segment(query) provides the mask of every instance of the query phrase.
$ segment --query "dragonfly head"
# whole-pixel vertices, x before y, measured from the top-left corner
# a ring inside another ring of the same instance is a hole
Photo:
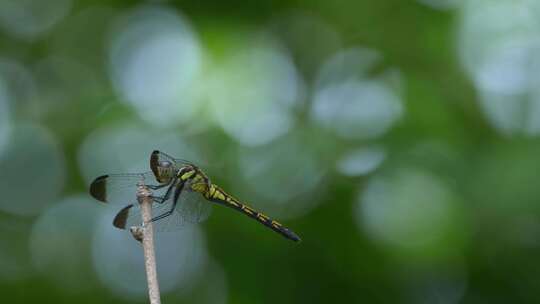
[[[156,168],[158,172],[154,172],[156,175],[157,180],[162,183],[166,183],[170,181],[175,175],[175,171],[172,162],[165,160],[161,161],[160,160]]]

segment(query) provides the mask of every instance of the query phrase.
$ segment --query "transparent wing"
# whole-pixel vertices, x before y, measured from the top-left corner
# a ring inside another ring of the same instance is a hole
[[[140,181],[150,186],[154,186],[159,185],[152,172],[147,172],[145,173],[123,174],[113,174],[100,176],[93,181],[90,186],[90,194],[96,199],[103,202],[114,204],[125,204],[134,201],[136,195],[137,185]],[[154,195],[159,195],[160,191],[158,189]]]
[[[211,202],[204,199],[200,193],[192,191],[188,188],[186,190],[182,191],[176,208],[181,215],[184,221],[191,223],[198,223],[206,220],[210,216],[212,208]]]
[[[198,193],[187,190],[181,192],[178,202],[172,214],[153,223],[154,230],[158,232],[174,231],[182,228],[188,225],[199,223],[207,219],[211,212],[211,203],[207,201]],[[142,222],[140,206],[136,203],[127,206],[121,210],[116,216],[113,223],[117,228],[124,229],[128,229],[133,226],[141,226]],[[152,210],[152,218],[170,211],[173,206],[173,200],[169,199],[163,203],[153,203]]]

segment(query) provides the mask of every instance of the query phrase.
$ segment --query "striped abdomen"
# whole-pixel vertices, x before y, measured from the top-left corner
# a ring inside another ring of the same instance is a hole
[[[285,237],[294,241],[300,241],[300,238],[292,231],[282,225],[278,222],[272,219],[267,216],[252,209],[252,208],[241,203],[236,199],[232,197],[225,192],[217,186],[211,184],[208,191],[204,194],[205,198],[209,200],[229,207],[241,212],[250,217],[256,220],[262,224],[266,226]]]

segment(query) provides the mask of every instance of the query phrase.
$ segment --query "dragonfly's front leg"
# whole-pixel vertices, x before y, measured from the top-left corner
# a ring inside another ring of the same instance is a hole
[[[151,200],[152,199],[154,203],[160,203],[164,202],[164,196],[151,196]]]
[[[147,185],[145,186],[152,190],[157,190],[170,185],[170,183],[166,183],[168,184],[152,185]]]
[[[148,187],[153,190],[159,189],[165,187],[165,186],[169,186],[164,196],[151,196],[153,202],[161,204],[169,199],[172,192],[172,189],[177,180],[176,178],[170,181],[170,183],[161,185],[149,185]]]
[[[177,185],[175,190],[172,207],[171,208],[170,210],[166,212],[151,219],[151,222],[155,222],[156,221],[164,218],[169,216],[173,213],[177,203],[182,190],[184,185],[184,183],[183,181]],[[172,187],[168,189],[170,190]]]
[[[168,199],[170,197],[170,193],[167,193],[163,196],[150,196],[154,203],[162,203]],[[170,186],[173,181],[170,183],[155,185],[144,185],[147,187],[152,190],[158,190],[164,187],[169,186]]]

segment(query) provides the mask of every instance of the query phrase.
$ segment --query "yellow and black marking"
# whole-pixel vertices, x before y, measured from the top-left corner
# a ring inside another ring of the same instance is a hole
[[[241,212],[256,220],[271,229],[287,238],[297,242],[301,240],[295,233],[282,225],[278,222],[261,213],[256,211],[250,207],[241,203],[236,199],[229,195],[216,185],[211,184],[208,188],[208,190],[203,193],[204,197],[209,200],[229,207]]]
[[[208,189],[210,184],[209,179],[203,172],[198,169],[194,167],[188,167],[178,173],[177,177],[180,181],[189,183],[191,190],[204,194]]]

